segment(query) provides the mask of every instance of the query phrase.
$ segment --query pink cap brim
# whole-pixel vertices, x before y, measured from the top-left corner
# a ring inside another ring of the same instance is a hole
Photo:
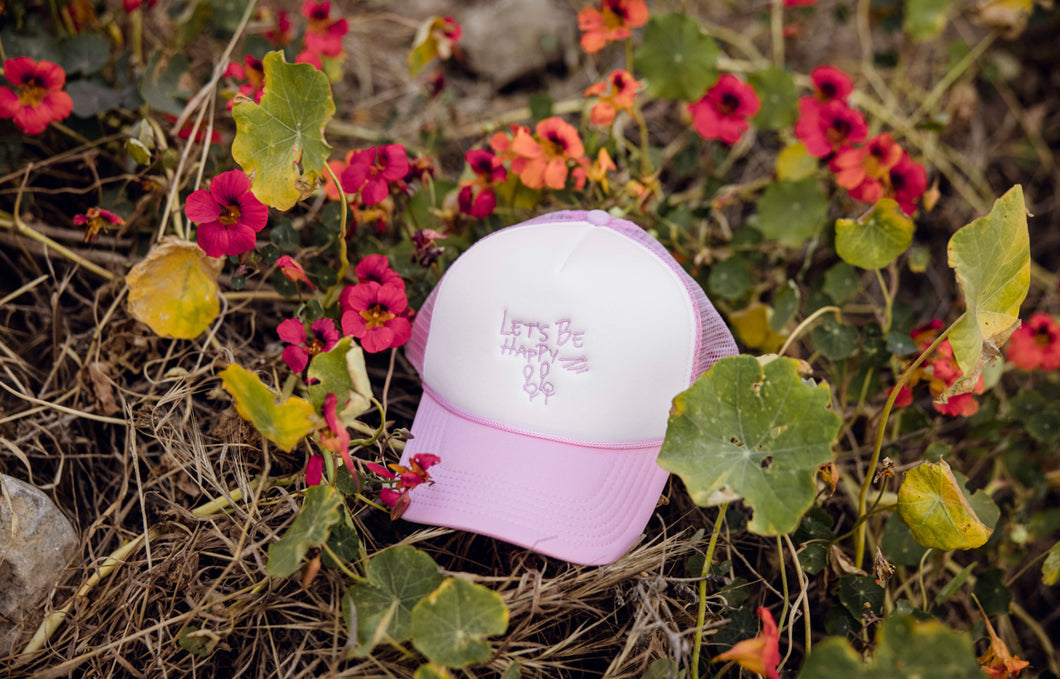
[[[430,390],[424,391],[402,459],[404,464],[417,453],[433,453],[442,460],[428,470],[435,484],[418,486],[410,491],[410,504],[403,518],[416,522],[455,528],[483,534],[570,562],[586,565],[611,564],[633,546],[645,529],[669,475],[655,463],[661,442],[652,442],[641,447],[593,447],[522,434],[469,419],[442,403]]]

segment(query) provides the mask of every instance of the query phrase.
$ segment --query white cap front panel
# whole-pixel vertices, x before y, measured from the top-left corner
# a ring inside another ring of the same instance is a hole
[[[536,224],[505,230],[476,243],[450,267],[437,289],[421,374],[426,385],[451,406],[495,424],[545,436],[588,442],[619,444],[663,438],[672,397],[688,387],[694,363],[698,323],[686,288],[673,270],[643,246],[613,230],[585,222]]]

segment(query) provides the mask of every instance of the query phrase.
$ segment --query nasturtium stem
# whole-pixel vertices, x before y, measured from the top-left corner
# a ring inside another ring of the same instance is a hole
[[[698,585],[698,599],[697,624],[694,636],[693,651],[691,663],[691,679],[699,679],[699,661],[702,643],[702,634],[706,611],[706,581],[713,559],[718,539],[729,503],[723,503],[719,508],[718,516],[715,521],[702,568]]]
[[[771,22],[770,22],[773,57],[773,62],[776,67],[783,68],[785,58],[784,53],[783,18],[784,5],[783,0],[773,0],[771,8]]]
[[[884,322],[882,327],[882,331],[885,336],[890,332],[893,315],[893,298],[886,284],[881,270],[876,268],[875,273],[883,295],[885,307],[884,312]]]
[[[334,183],[338,192],[342,206],[338,242],[340,265],[337,275],[336,283],[326,292],[323,305],[325,308],[334,303],[343,287],[343,282],[349,267],[347,244],[347,215],[349,208],[346,195],[339,179],[326,161],[323,167]]]
[[[927,349],[923,351],[902,375],[893,387],[882,410],[872,453],[860,490],[858,502],[858,514],[859,522],[866,514],[868,491],[873,481],[878,465],[889,414],[900,391],[919,367],[946,339],[954,326],[963,318],[963,314],[944,330]],[[861,568],[864,558],[867,521],[860,522],[855,533],[855,556],[854,563],[857,568]]]
[[[838,317],[841,313],[841,309],[836,306],[826,306],[817,310],[801,322],[792,332],[778,352],[778,355],[783,356],[790,345],[803,331],[819,317],[824,314],[830,312],[836,313]]]

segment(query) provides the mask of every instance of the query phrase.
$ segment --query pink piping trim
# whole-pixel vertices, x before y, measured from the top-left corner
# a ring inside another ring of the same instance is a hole
[[[487,427],[528,437],[591,448],[610,449],[643,449],[662,445],[663,439],[652,439],[628,442],[599,442],[566,437],[545,435],[521,428],[508,425],[492,420],[473,415],[451,404],[424,383],[423,388],[425,393],[429,393],[440,405],[453,414],[464,419]]]

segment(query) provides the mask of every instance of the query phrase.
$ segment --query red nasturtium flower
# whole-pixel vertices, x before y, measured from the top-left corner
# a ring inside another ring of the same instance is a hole
[[[331,18],[331,4],[329,0],[306,0],[302,6],[301,13],[309,20],[304,39],[307,52],[328,57],[336,57],[342,55],[342,38],[348,33],[348,23],[345,18],[337,19]]]
[[[469,167],[475,175],[474,179],[462,181],[458,197],[460,211],[477,219],[483,219],[493,213],[496,206],[495,186],[507,180],[507,172],[503,165],[502,157],[486,149],[471,149],[465,153],[465,159]]]
[[[392,519],[400,518],[409,504],[409,491],[424,483],[432,484],[433,482],[428,472],[429,468],[440,462],[440,458],[436,455],[428,453],[420,453],[411,457],[408,467],[398,464],[390,464],[388,468],[376,463],[366,463],[367,468],[385,480],[389,485],[380,491],[380,499],[386,505],[392,508]]]
[[[933,354],[922,363],[899,392],[894,403],[895,407],[907,407],[913,403],[912,389],[923,379],[928,381],[932,396],[937,397],[964,375],[956,362],[951,345],[948,339],[938,346]],[[951,416],[969,416],[977,413],[979,405],[971,392],[950,397],[946,403],[933,402],[934,407],[938,412]],[[941,320],[935,318],[929,323],[914,329],[910,335],[922,353],[934,342],[943,325]],[[986,389],[981,374],[974,389],[974,394],[981,394]]]
[[[448,236],[432,229],[419,229],[412,234],[411,239],[415,246],[413,260],[421,266],[425,268],[431,266],[444,253],[445,247],[435,245],[436,241],[447,238]]]
[[[241,170],[232,170],[217,175],[212,179],[209,190],[199,189],[188,196],[185,205],[185,213],[190,220],[199,224],[196,241],[209,257],[218,257],[229,255],[239,255],[254,249],[256,242],[256,234],[264,228],[268,219],[268,208],[258,200],[251,190],[251,182]]]
[[[64,90],[66,72],[58,65],[46,60],[36,61],[28,57],[17,57],[4,61],[4,76],[16,90],[0,86],[0,118],[10,118],[25,134],[39,134],[45,130],[49,123],[61,121],[70,115],[73,109],[73,103],[70,97]]]
[[[837,98],[823,103],[813,97],[802,97],[799,101],[800,116],[795,127],[795,136],[802,141],[811,155],[822,158],[865,140],[868,130],[867,125],[861,113],[851,108],[843,101]]]
[[[728,144],[734,144],[748,128],[748,119],[759,112],[761,103],[752,86],[741,81],[731,74],[723,74],[700,100],[689,105],[689,110],[693,118],[693,126],[704,139],[718,139]]]
[[[84,239],[86,243],[96,239],[100,230],[104,229],[109,226],[117,226],[125,224],[124,220],[118,215],[110,211],[96,207],[92,207],[87,209],[85,213],[74,216],[73,221],[75,225],[86,227],[86,234]]]
[[[360,284],[375,282],[381,285],[395,285],[405,290],[405,282],[398,273],[390,268],[387,256],[380,254],[372,254],[366,256],[358,262],[355,268],[355,273]]]
[[[845,101],[853,90],[853,85],[849,77],[840,69],[830,66],[820,66],[811,71],[811,80],[816,98],[823,103],[835,99]]]
[[[405,147],[400,144],[389,144],[354,152],[340,177],[343,190],[349,195],[360,192],[363,205],[372,206],[384,200],[390,192],[389,183],[403,180],[410,167]]]
[[[594,125],[607,126],[611,124],[619,111],[630,111],[635,101],[637,91],[642,87],[641,83],[635,80],[629,72],[621,69],[612,71],[606,80],[594,84],[585,90],[584,96],[596,96],[600,99],[592,108],[590,112],[590,120]]]
[[[345,425],[341,420],[338,414],[338,400],[336,394],[328,393],[325,398],[323,413],[326,426],[319,432],[318,441],[323,448],[340,454],[352,477],[358,478],[349,452],[350,442],[350,437]]]
[[[886,177],[888,188],[886,195],[893,196],[906,214],[911,215],[916,209],[916,203],[927,189],[927,175],[924,166],[912,160],[907,152],[903,152],[898,162],[890,168]]]
[[[274,12],[267,8],[262,8],[260,11],[262,19],[273,24],[268,30],[263,33],[265,38],[278,47],[285,47],[291,43],[292,39],[292,25],[290,19],[289,12],[285,10],[279,10]]]
[[[1057,370],[1060,366],[1060,325],[1048,314],[1039,312],[1033,314],[1028,321],[1012,333],[1006,347],[1006,359],[1023,370]]]
[[[779,679],[777,668],[781,658],[779,651],[779,631],[769,609],[760,606],[756,611],[763,624],[762,632],[756,637],[738,642],[729,650],[715,657],[714,661],[735,661],[743,667],[754,673],[764,676],[768,679]]]
[[[408,303],[404,288],[394,284],[382,285],[374,280],[345,288],[338,299],[343,310],[341,321],[343,334],[359,339],[364,350],[370,353],[376,353],[386,349],[404,345],[411,338],[411,325],[407,317]]]
[[[326,317],[317,320],[312,323],[310,330],[312,337],[308,338],[305,326],[300,319],[294,318],[284,320],[277,327],[277,333],[281,339],[290,345],[284,348],[282,355],[283,360],[294,373],[301,373],[307,368],[312,357],[331,350],[340,341],[340,335],[332,319]]]
[[[872,138],[865,146],[846,149],[836,154],[828,166],[836,175],[836,184],[846,189],[853,199],[868,203],[874,203],[884,196],[885,183],[889,187],[889,172],[902,158],[903,150],[894,140],[890,133],[883,133]]]
[[[240,82],[238,86],[238,94],[250,98],[256,103],[260,103],[264,88],[264,74],[262,61],[250,55],[245,55],[243,66],[232,61],[225,70],[224,76]],[[231,99],[226,107],[231,110],[235,100]]]
[[[323,476],[324,462],[323,456],[311,454],[307,462],[305,469],[305,478],[307,486],[311,486],[320,485]]]
[[[590,7],[582,10],[578,15],[579,27],[583,32],[580,44],[587,53],[594,53],[600,50],[610,41],[622,40],[631,37],[631,29],[644,25],[648,19],[648,10],[644,0],[602,0],[600,9]]]
[[[512,149],[518,156],[512,162],[512,171],[517,174],[527,187],[537,189],[547,187],[554,189],[563,189],[568,175],[568,161],[578,161],[584,154],[584,147],[576,128],[558,117],[554,116],[541,120],[536,126],[534,136],[530,135],[527,128],[519,128],[511,142]]]
[[[598,152],[596,160],[591,162],[586,156],[578,160],[578,166],[573,169],[571,173],[574,180],[574,188],[580,191],[588,180],[598,183],[605,194],[609,194],[609,187],[607,173],[617,169],[606,148],[601,147]]]

